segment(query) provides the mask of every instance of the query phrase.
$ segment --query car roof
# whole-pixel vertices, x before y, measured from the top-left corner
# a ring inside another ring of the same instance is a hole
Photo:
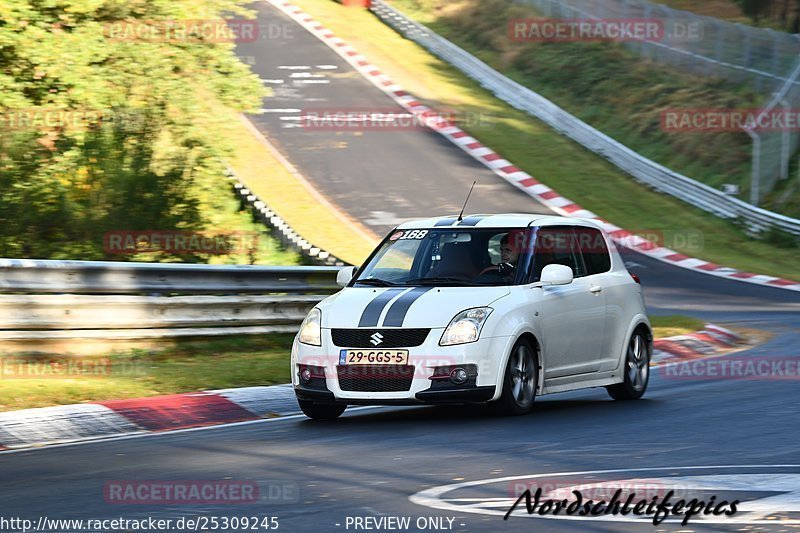
[[[428,229],[436,227],[450,227],[462,229],[477,228],[523,228],[533,225],[540,226],[567,225],[586,226],[600,228],[597,222],[589,219],[584,219],[551,215],[516,213],[507,213],[503,214],[479,214],[465,215],[459,223],[457,215],[444,216],[408,221],[398,226],[398,229]]]

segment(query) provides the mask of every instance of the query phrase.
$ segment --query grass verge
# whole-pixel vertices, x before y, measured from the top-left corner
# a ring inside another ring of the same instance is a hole
[[[117,399],[133,398],[225,388],[270,385],[290,382],[289,357],[293,334],[275,334],[266,336],[237,336],[214,340],[176,341],[166,348],[155,350],[135,349],[91,357],[46,356],[31,354],[6,354],[2,356],[0,380],[0,411],[4,411]],[[703,321],[685,316],[652,317],[652,324],[657,338],[693,332],[703,328]]]
[[[492,117],[465,126],[465,130],[555,190],[617,225],[638,233],[664,235],[666,240],[659,243],[691,256],[747,271],[800,280],[800,265],[796,262],[797,248],[782,248],[751,238],[734,225],[639,184],[598,156],[551,130],[548,126],[500,101],[476,83],[414,43],[403,38],[369,12],[346,7],[328,0],[295,0],[294,3],[348,42],[407,90],[430,105],[457,111],[464,116]]]
[[[213,105],[210,110],[221,118],[219,134],[226,136],[233,147],[234,153],[229,164],[252,191],[289,224],[303,238],[349,263],[358,265],[367,257],[378,241],[377,237],[362,228],[360,224],[333,208],[319,195],[303,182],[301,178],[291,173],[262,140],[257,130],[238,114],[220,105]]]
[[[214,389],[287,383],[290,379],[289,358],[293,334],[277,334],[266,336],[241,336],[209,341],[176,341],[173,345],[158,351],[132,350],[110,354],[106,356],[75,358],[18,354],[2,356],[3,373],[0,377],[0,411],[6,411],[47,406],[190,392]],[[45,378],[27,378],[34,374],[52,376]]]
[[[655,338],[662,338],[691,333],[700,330],[704,327],[704,321],[693,317],[678,315],[670,315],[666,316],[650,316],[651,324]]]

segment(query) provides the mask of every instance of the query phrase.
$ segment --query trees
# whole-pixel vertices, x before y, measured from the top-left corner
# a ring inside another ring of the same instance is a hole
[[[742,10],[743,13],[750,18],[757,24],[764,20],[770,22],[787,31],[794,33],[800,32],[800,0],[735,0]]]
[[[202,104],[207,99],[217,99],[239,111],[258,108],[263,90],[259,81],[233,54],[234,36],[220,32],[222,13],[247,18],[239,0],[118,0],[110,3],[103,0],[6,0],[0,4],[0,257],[103,258],[103,232],[114,229],[198,229],[205,225],[193,184],[204,176],[222,173],[222,161],[231,148],[213,130],[213,121]]]

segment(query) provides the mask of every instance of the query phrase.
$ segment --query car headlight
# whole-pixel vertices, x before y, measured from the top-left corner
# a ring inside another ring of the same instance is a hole
[[[445,346],[463,344],[477,341],[484,323],[492,311],[492,308],[486,307],[479,307],[465,310],[455,316],[445,330],[439,343],[440,346]]]
[[[315,307],[306,317],[301,325],[299,333],[299,341],[302,343],[315,346],[321,346],[321,311]]]

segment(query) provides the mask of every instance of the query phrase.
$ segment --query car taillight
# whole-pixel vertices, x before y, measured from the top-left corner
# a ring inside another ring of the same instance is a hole
[[[631,276],[636,283],[641,285],[641,281],[638,275],[631,273]]]

